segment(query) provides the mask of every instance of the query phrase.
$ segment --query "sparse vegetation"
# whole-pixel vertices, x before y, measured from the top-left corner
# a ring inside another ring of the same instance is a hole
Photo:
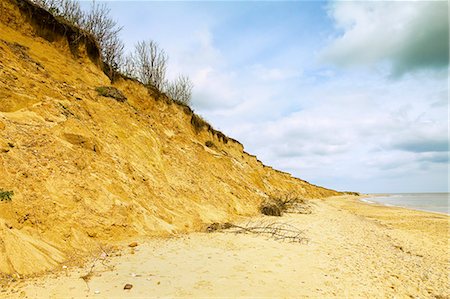
[[[125,67],[128,76],[137,79],[146,86],[153,86],[162,92],[166,79],[166,74],[168,57],[164,50],[160,48],[158,44],[155,41],[150,40],[146,41],[140,41],[135,46],[134,52],[130,54],[126,60],[127,64]]]
[[[104,65],[103,69],[113,82],[123,63],[124,49],[124,45],[119,37],[119,33],[122,29],[110,15],[110,10],[105,3],[101,4],[94,1],[91,2],[91,8],[87,11],[83,11],[80,6],[79,2],[71,0],[33,0],[34,3],[43,8],[59,19],[63,19],[66,22],[81,29],[94,37],[100,49]]]
[[[180,75],[175,81],[167,83],[166,84],[164,89],[166,94],[174,101],[184,105],[190,105],[191,98],[192,94],[193,84],[187,76]]]
[[[110,10],[105,3],[100,4],[92,0],[90,9],[86,11],[82,10],[79,2],[72,0],[31,0],[36,4],[49,12],[54,16],[90,34],[95,40],[100,48],[103,65],[103,70],[113,82],[119,76],[136,79],[142,83],[150,89],[155,88],[160,92],[165,93],[172,100],[183,105],[189,105],[191,100],[193,85],[187,76],[181,75],[171,82],[166,79],[167,63],[168,57],[164,50],[153,40],[141,41],[136,44],[133,52],[128,55],[124,54],[124,43],[119,37],[119,33],[123,28],[111,17]]]
[[[122,29],[111,16],[110,10],[105,3],[99,4],[93,0],[89,9],[83,12],[79,2],[72,0],[31,0],[40,7],[51,13],[57,20],[46,20],[46,24],[52,24],[52,28],[67,37],[72,53],[77,54],[79,42],[82,41],[86,42],[89,57],[98,63],[101,58],[104,73],[113,81],[120,77],[137,80],[146,86],[149,94],[157,99],[163,98],[170,103],[174,102],[182,106],[185,112],[192,115],[191,122],[196,134],[205,129],[226,143],[230,140],[227,136],[216,130],[209,124],[189,108],[192,96],[193,83],[186,75],[180,75],[173,81],[169,81],[166,76],[168,57],[165,51],[154,41],[150,40],[138,42],[133,52],[125,55],[123,41],[119,38],[119,34]],[[119,101],[126,101],[125,97],[115,96],[110,96]],[[109,97],[108,93],[102,93],[102,95]]]
[[[208,129],[212,129],[211,125],[207,122],[200,116],[195,114],[192,114],[191,119],[191,123],[194,128],[194,129],[196,132],[197,133],[201,132],[205,127]]]
[[[97,87],[96,90],[97,91],[99,95],[112,98],[118,101],[119,102],[125,102],[127,99],[123,93],[121,91],[114,87],[108,86],[100,86],[102,87]]]
[[[51,13],[55,16],[60,17],[66,20],[66,21],[79,27],[83,27],[84,17],[84,13],[81,9],[79,2],[75,1],[67,0],[33,0],[34,3],[45,9]]]
[[[121,67],[123,62],[123,55],[124,45],[118,36],[123,27],[119,26],[115,20],[110,17],[110,10],[105,3],[101,4],[92,1],[90,10],[84,15],[81,27],[89,33],[96,39],[100,46],[104,63],[106,64],[106,74],[112,79],[114,79],[115,75]]]
[[[0,201],[11,201],[14,194],[14,192],[12,191],[5,191],[1,189],[0,190]]]

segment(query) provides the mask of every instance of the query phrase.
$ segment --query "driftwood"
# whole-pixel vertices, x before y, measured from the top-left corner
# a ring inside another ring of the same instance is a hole
[[[292,225],[287,223],[273,222],[265,222],[262,221],[258,222],[250,222],[244,225],[237,225],[230,223],[221,224],[215,223],[211,224],[207,229],[208,232],[220,231],[222,232],[240,234],[247,234],[264,235],[278,241],[286,241],[294,243],[298,243],[307,244],[309,240],[304,235],[304,231],[299,229]]]

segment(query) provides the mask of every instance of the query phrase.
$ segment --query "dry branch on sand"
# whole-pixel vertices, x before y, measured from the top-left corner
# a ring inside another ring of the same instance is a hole
[[[214,223],[208,226],[207,231],[208,232],[220,231],[238,234],[246,234],[263,235],[279,241],[286,241],[294,243],[308,243],[308,238],[304,236],[304,231],[299,229],[292,225],[287,223],[279,222],[270,222],[261,221],[257,222],[249,222],[244,225],[237,225],[229,223],[222,224]]]
[[[90,280],[95,273],[95,268],[98,264],[99,261],[107,270],[111,271],[115,268],[114,267],[107,264],[108,262],[107,258],[111,256],[113,249],[111,248],[103,248],[101,245],[100,248],[101,250],[99,254],[94,257],[91,263],[92,263],[90,267],[88,272],[84,275],[80,276],[80,278],[84,280],[86,284],[88,291],[90,290],[89,283]]]

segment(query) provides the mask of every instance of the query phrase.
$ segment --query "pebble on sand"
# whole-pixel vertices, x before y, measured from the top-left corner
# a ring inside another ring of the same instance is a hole
[[[127,246],[134,248],[132,247],[137,247],[138,245],[138,243],[134,241],[134,242],[131,243]]]

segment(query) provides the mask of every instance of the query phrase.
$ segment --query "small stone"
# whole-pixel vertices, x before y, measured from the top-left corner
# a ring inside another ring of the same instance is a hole
[[[125,284],[124,289],[125,290],[129,290],[134,286],[131,284]]]
[[[100,291],[99,290],[95,290],[94,293],[95,294],[100,294]]]
[[[138,245],[138,243],[134,241],[134,242],[131,243],[127,246],[134,248],[132,247],[137,247]]]

